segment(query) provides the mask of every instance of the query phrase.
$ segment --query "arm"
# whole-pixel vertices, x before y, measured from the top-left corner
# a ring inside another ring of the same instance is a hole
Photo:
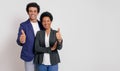
[[[35,42],[35,52],[38,53],[50,53],[51,52],[51,48],[49,47],[41,47],[39,43],[40,43],[39,39],[40,41],[40,32],[37,32]]]
[[[22,34],[21,30],[23,29],[23,25],[21,23],[18,31],[17,41],[16,39],[16,41],[18,45],[23,46],[23,45],[20,41],[20,35]]]
[[[63,41],[63,40],[58,41],[57,39],[57,48],[58,50],[62,49]]]
[[[60,32],[60,28],[58,28],[58,31],[56,31],[57,45],[57,49],[60,49],[58,50],[62,49],[62,46],[63,40]]]

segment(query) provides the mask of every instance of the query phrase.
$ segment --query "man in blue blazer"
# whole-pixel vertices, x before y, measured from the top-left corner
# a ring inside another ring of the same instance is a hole
[[[37,20],[37,16],[40,10],[40,8],[38,4],[34,2],[27,4],[26,9],[27,13],[29,17],[30,18],[26,21],[21,23],[19,28],[17,40],[17,44],[21,46],[22,46],[21,55],[21,59],[24,60],[25,64],[25,71],[34,71],[34,69],[35,71],[33,62],[34,54],[33,50],[34,44],[34,42],[37,31],[42,30],[43,30],[43,27],[41,23]]]

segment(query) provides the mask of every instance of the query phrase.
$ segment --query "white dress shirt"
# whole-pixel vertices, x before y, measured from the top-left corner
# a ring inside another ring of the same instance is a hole
[[[43,62],[42,64],[47,65],[51,65],[50,60],[50,54],[48,53],[44,53]],[[47,33],[45,33],[45,46],[48,47],[49,47],[49,40],[50,34],[47,35]]]
[[[40,29],[38,23],[39,22],[32,23],[34,22],[31,22],[33,29],[35,37],[37,33]]]

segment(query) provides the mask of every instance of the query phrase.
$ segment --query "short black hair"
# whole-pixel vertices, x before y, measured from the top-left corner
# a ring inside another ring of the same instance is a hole
[[[26,7],[27,14],[29,12],[29,8],[32,7],[36,7],[37,9],[38,14],[40,10],[40,6],[35,2],[30,2],[32,3],[28,3]]]
[[[53,17],[51,13],[47,11],[45,12],[43,12],[40,17],[40,21],[42,22],[42,19],[45,17],[49,17],[52,22],[53,18]]]

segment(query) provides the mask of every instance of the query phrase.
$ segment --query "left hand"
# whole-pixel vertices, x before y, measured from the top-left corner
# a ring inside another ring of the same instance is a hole
[[[60,43],[62,40],[61,33],[60,32],[60,28],[58,28],[58,30],[56,34],[57,39]]]

